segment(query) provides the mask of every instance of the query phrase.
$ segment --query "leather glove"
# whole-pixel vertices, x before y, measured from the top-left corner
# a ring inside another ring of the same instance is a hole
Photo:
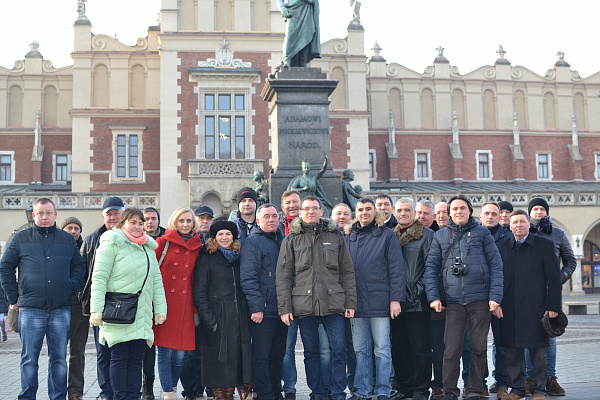
[[[89,322],[90,320],[90,326],[94,327],[95,326],[102,326],[103,324],[102,317],[102,313],[100,312],[94,312],[96,313],[92,313],[91,312]]]
[[[166,313],[159,313],[155,314],[155,324],[158,325],[162,324],[166,321],[167,315]]]

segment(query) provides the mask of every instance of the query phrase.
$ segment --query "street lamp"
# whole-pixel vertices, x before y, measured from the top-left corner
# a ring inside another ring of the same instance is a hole
[[[34,222],[33,213],[33,208],[31,205],[27,207],[25,211],[27,220],[28,222],[28,226],[29,228],[33,226],[33,220]]]

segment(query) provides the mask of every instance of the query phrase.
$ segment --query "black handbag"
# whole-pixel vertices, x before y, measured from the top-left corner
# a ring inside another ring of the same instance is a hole
[[[149,273],[149,259],[146,251],[143,247],[147,260],[147,273],[141,288],[137,293],[106,292],[105,297],[105,305],[102,314],[102,321],[115,324],[130,324],[135,321],[138,305],[138,301],[141,294]]]

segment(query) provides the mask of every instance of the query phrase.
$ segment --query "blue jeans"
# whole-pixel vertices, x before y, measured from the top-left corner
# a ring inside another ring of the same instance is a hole
[[[106,345],[99,344],[99,327],[96,325],[93,329],[96,350],[97,352],[97,372],[98,384],[100,388],[100,395],[101,399],[112,398],[114,397],[110,379],[110,369],[111,359],[110,348]]]
[[[311,391],[311,398],[315,397],[323,398],[325,394],[321,371],[320,347],[319,338],[319,320],[322,322],[329,341],[330,355],[330,383],[329,388],[333,399],[345,399],[346,395],[344,391],[346,386],[346,357],[344,316],[335,314],[320,317],[314,316],[304,317],[298,320],[301,335],[304,348],[304,359],[307,383]]]
[[[158,362],[158,372],[161,385],[163,392],[173,392],[173,387],[177,387],[179,379],[183,366],[186,354],[186,350],[176,350],[157,346]]]
[[[295,348],[297,340],[298,325],[295,321],[290,321],[290,325],[288,328],[286,344],[286,352],[283,361],[283,368],[282,372],[283,388],[284,393],[296,393],[296,390],[295,386],[297,381],[297,373],[295,361]]]
[[[22,347],[20,367],[21,377],[21,391],[17,399],[35,399],[38,387],[38,362],[43,343],[44,335],[46,339],[49,357],[48,368],[48,397],[53,400],[66,399],[67,393],[67,363],[66,359],[70,320],[70,307],[66,306],[50,311],[33,308],[19,308],[19,332],[22,343]]]
[[[557,345],[556,338],[549,338],[549,344],[546,349],[547,353],[548,379],[550,379],[556,375],[556,365],[557,349]],[[525,348],[525,376],[527,379],[531,379],[532,364],[530,360],[529,350]]]
[[[328,337],[323,324],[319,324],[319,339],[320,349],[321,371],[323,385],[325,389],[329,389],[330,381],[330,366],[331,360],[329,344]]]
[[[114,400],[140,400],[142,379],[142,361],[144,352],[147,347],[146,341],[143,338],[129,341],[118,343],[111,347],[110,372],[110,376],[114,394]]]
[[[376,318],[354,318],[352,321],[352,331],[354,348],[356,355],[356,367],[354,380],[355,394],[364,398],[370,398],[373,390],[376,396],[384,395],[389,397],[391,393],[391,388],[390,379],[392,366],[390,332],[390,317],[378,317]],[[374,389],[372,380],[373,374],[373,356],[375,357],[376,375]]]

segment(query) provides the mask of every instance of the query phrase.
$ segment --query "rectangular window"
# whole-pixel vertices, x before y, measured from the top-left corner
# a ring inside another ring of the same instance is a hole
[[[549,177],[549,158],[548,154],[538,154],[538,178],[541,179],[548,179]]]
[[[235,117],[235,159],[245,159],[245,117]]]
[[[478,162],[479,166],[478,168],[479,174],[479,178],[490,178],[489,161],[489,153],[479,153],[478,156]]]
[[[117,177],[122,178],[126,177],[126,135],[118,135],[117,138]]]
[[[371,180],[375,180],[376,178],[376,155],[375,150],[370,149],[369,152],[369,179]]]
[[[218,108],[220,111],[224,111],[231,110],[231,102],[230,100],[231,96],[229,95],[223,95],[221,93],[218,97]]]
[[[129,138],[129,177],[138,177],[138,135],[130,135]]]
[[[205,117],[205,159],[215,159],[215,117],[211,116],[207,116],[209,117]]]
[[[10,155],[0,155],[0,181],[12,181],[12,156]]]
[[[417,153],[417,178],[427,178],[429,177],[428,170],[428,154],[426,153]]]
[[[600,154],[596,154],[595,156],[596,162],[596,175],[597,179],[600,179]]]
[[[206,94],[205,97],[205,110],[214,110],[214,95],[212,94]]]
[[[55,170],[56,181],[67,181],[68,179],[67,175],[68,169],[68,155],[56,155],[56,172]]]
[[[219,159],[231,159],[231,117],[219,117]]]

